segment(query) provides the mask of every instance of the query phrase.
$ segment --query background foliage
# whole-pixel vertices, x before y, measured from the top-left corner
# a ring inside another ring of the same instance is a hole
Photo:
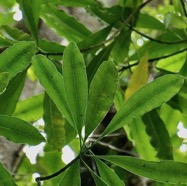
[[[153,0],[120,0],[110,5],[94,0],[52,0],[9,0],[0,2],[0,99],[0,135],[10,141],[20,144],[12,156],[11,166],[7,167],[2,161],[0,165],[0,183],[4,185],[46,185],[100,185],[140,185],[167,186],[173,184],[178,186],[187,184],[187,90],[186,78],[187,58],[187,5],[185,0],[165,0],[161,1]],[[33,163],[27,155],[26,150],[35,146],[40,148]],[[68,164],[62,157],[66,155],[71,156],[64,149],[70,147],[74,154],[74,160]],[[91,19],[89,24],[81,19],[79,13],[83,11],[85,19]],[[27,88],[31,86],[36,87],[36,92]],[[29,96],[24,93],[30,91]]]

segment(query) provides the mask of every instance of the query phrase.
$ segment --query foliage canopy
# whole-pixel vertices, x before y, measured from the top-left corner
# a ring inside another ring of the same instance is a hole
[[[161,2],[154,0],[119,0],[116,4],[109,7],[95,0],[52,0],[11,0],[4,2],[0,2],[3,12],[0,17],[0,135],[12,142],[33,146],[44,144],[43,155],[38,154],[35,165],[31,164],[25,154],[13,173],[0,163],[0,184],[5,185],[43,185],[70,185],[89,185],[89,180],[84,174],[88,174],[94,185],[110,186],[117,185],[131,185],[134,177],[139,182],[145,182],[154,186],[167,186],[171,184],[187,185],[187,132],[182,136],[179,126],[183,126],[183,131],[187,131],[187,108],[187,85],[186,81],[187,55],[187,6],[185,0],[165,0]],[[99,27],[94,31],[87,25],[69,12],[77,8],[82,8],[87,16],[93,17],[99,20]],[[26,84],[26,78],[35,83],[39,83],[43,91],[24,100],[20,99]],[[62,160],[62,148],[69,146],[74,151],[75,157],[71,162],[66,164]],[[13,7],[18,5],[22,13],[24,29],[20,29],[17,22],[13,18]],[[58,42],[43,37],[42,32],[48,32],[52,29],[62,41]],[[41,174],[33,182],[32,173]],[[47,30],[42,30],[41,24],[45,24]]]

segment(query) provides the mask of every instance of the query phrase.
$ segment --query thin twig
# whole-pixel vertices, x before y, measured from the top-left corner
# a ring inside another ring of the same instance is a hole
[[[101,141],[97,141],[97,144],[99,144],[103,146],[107,147],[112,150],[122,153],[137,157],[137,155],[136,154],[126,150],[118,148],[108,143],[103,142]],[[95,139],[90,138],[89,140],[95,142]]]

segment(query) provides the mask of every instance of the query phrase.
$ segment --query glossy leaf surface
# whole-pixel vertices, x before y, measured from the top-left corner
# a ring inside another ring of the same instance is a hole
[[[114,98],[117,86],[117,82],[118,78],[117,70],[113,62],[111,61],[106,61],[101,64],[101,65],[97,71],[90,85],[89,91],[88,102],[86,117],[85,130],[85,137],[87,137],[99,124],[107,113],[110,108],[112,105]]]
[[[73,124],[72,119],[70,113],[69,107],[67,101],[63,78],[61,74],[57,71],[56,67],[52,64],[52,62],[45,57],[41,55],[38,55],[33,57],[33,64],[35,71],[36,74],[39,79],[39,80],[42,85],[46,90],[46,91],[61,112],[67,119],[71,124]]]
[[[149,178],[155,181],[167,183],[174,183],[178,184],[183,183],[187,183],[187,176],[186,178],[187,172],[187,164],[184,163],[167,160],[159,162],[148,161],[132,157],[118,156],[103,156],[99,158],[101,158],[108,161],[113,163],[135,174],[145,177]]]
[[[74,186],[79,186],[81,185],[80,174],[80,168],[79,161],[78,161],[74,163],[67,171],[61,181],[59,185],[60,186],[69,185],[70,183]]]
[[[107,184],[113,186],[111,185],[123,186],[125,185],[119,178],[115,172],[113,170],[100,160],[96,158],[95,159],[97,166],[97,167],[99,171],[100,176]]]
[[[133,120],[139,117],[157,107],[158,107],[165,102],[166,102],[174,96],[180,89],[184,82],[184,77],[179,75],[174,75],[170,74],[161,77],[148,84],[141,88],[134,94],[128,100],[121,108],[104,131],[103,136],[116,130],[127,124],[131,123]]]
[[[12,186],[17,186],[15,182],[9,172],[5,169],[1,163],[0,164],[0,173],[1,171],[0,178],[0,185],[4,186],[6,185],[9,186],[7,185]]]
[[[80,134],[81,134],[81,130],[83,125],[84,125],[85,115],[87,103],[88,91],[88,85],[87,80],[86,69],[83,57],[75,43],[70,43],[67,47],[64,52],[63,61],[63,68],[64,86],[66,91],[68,104],[71,109],[71,113],[73,117],[76,127],[79,133]]]
[[[7,49],[2,53],[0,55],[0,62],[1,60],[0,67],[0,72],[8,72],[9,74],[9,79],[13,78],[16,74],[26,69],[26,68],[31,62],[32,57],[35,53],[35,43],[33,42],[26,42],[22,41],[22,42],[17,43]]]
[[[32,145],[36,145],[40,143],[45,141],[44,137],[40,134],[38,130],[29,123],[20,119],[13,117],[6,116],[4,115],[0,115],[0,134],[9,140],[14,142],[17,143],[22,143]]]

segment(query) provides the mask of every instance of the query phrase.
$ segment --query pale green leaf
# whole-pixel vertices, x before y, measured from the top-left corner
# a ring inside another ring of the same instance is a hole
[[[155,181],[167,183],[174,183],[178,184],[183,183],[187,183],[187,164],[180,162],[176,162],[171,160],[167,160],[159,162],[148,161],[132,157],[122,156],[98,156],[101,158],[117,165],[137,175],[149,178]]]
[[[170,160],[168,159],[172,160],[173,158],[173,150],[169,134],[162,119],[160,117],[156,110],[153,110],[148,113],[145,114],[142,118],[146,127],[146,131],[148,135],[149,135],[151,139],[151,143],[153,147],[157,150],[157,157],[160,159],[165,160],[163,159]]]
[[[7,49],[2,53],[0,55],[0,72],[8,72],[9,74],[9,79],[13,78],[16,74],[26,69],[27,67],[31,62],[32,57],[35,53],[35,43],[33,42],[27,42],[23,41],[18,43],[17,43]]]
[[[113,185],[119,186],[123,186],[125,185],[122,181],[113,170],[100,160],[98,158],[94,158],[96,162],[99,173],[101,178],[110,186],[115,186]]]
[[[17,186],[15,182],[9,172],[5,169],[1,163],[0,164],[0,174],[1,172],[0,177],[0,185],[3,186]]]
[[[0,96],[0,112],[1,114],[10,115],[13,113],[16,107],[16,105],[18,101],[23,88],[25,82],[26,72],[27,71],[25,71],[18,74],[10,80],[8,85],[5,91]]]
[[[133,122],[129,124],[130,132],[130,139],[133,143],[136,151],[140,157],[140,158],[148,160],[157,160],[156,155],[156,151],[153,147],[150,142],[150,138],[146,132],[145,124],[143,122],[141,118],[138,118],[133,121]]]
[[[43,118],[45,123],[44,130],[47,136],[47,140],[48,144],[52,147],[53,150],[61,151],[62,148],[64,144],[65,140],[64,120],[64,119],[61,112],[57,109],[55,104],[52,101],[47,94],[45,94],[44,101],[44,106],[43,104],[44,109],[44,113]]]
[[[79,22],[73,17],[67,14],[65,11],[57,9],[56,7],[48,5],[43,5],[41,11],[41,16],[48,26],[52,28],[56,31],[58,35],[65,37],[66,39],[70,41],[79,42],[91,35],[91,31],[88,30],[84,25]]]
[[[117,70],[114,63],[111,61],[106,61],[101,64],[94,77],[91,83],[89,90],[88,103],[86,116],[85,129],[85,138],[87,138],[92,131],[97,127],[107,113],[110,108],[112,105],[114,98],[117,86],[118,78]]]
[[[26,122],[26,121],[13,117],[6,116],[4,115],[0,115],[0,135],[3,136],[9,140],[14,142],[16,143],[20,143],[32,145],[36,145],[40,143],[45,141],[44,137],[40,134],[38,130],[29,123]]]
[[[14,114],[13,112],[13,116],[17,117],[18,118],[22,119],[28,122],[34,122],[41,118],[43,113],[43,94],[39,94],[41,95],[37,95],[18,102]]]
[[[0,94],[2,94],[5,90],[9,82],[9,73],[5,72],[1,72],[0,75]]]
[[[81,185],[80,172],[80,167],[79,163],[80,165],[79,161],[76,161],[67,171],[63,177],[59,185],[59,186],[63,186],[68,185],[71,183],[72,186],[79,186]]]
[[[67,100],[66,94],[64,86],[64,81],[62,76],[57,70],[53,63],[45,57],[41,55],[38,55],[33,57],[33,64],[35,72],[41,84],[46,90],[46,91],[58,108],[61,112],[74,127],[71,116],[71,112],[68,105]]]
[[[180,89],[184,82],[184,77],[179,75],[169,74],[161,77],[148,84],[141,88],[133,94],[121,108],[118,112],[114,117],[102,135],[103,136],[112,132],[124,126],[125,125],[130,123],[135,119],[141,116],[155,108],[158,107],[172,98]]]
[[[88,85],[87,80],[86,69],[83,57],[75,43],[70,43],[67,47],[64,52],[63,61],[63,68],[64,84],[67,95],[67,98],[69,106],[71,110],[72,115],[79,134],[81,134],[81,130],[84,123],[86,111],[88,92]]]

